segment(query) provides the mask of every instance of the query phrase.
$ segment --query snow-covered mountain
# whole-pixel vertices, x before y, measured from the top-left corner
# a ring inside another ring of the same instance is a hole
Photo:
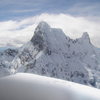
[[[4,52],[0,52],[0,77],[10,75],[11,73],[11,63],[14,58],[17,54],[18,53],[17,49],[8,49],[6,50],[2,51]]]
[[[98,58],[100,57],[97,54],[96,49],[91,43],[90,40],[88,33],[84,32],[82,37],[74,40],[65,35],[61,29],[59,29],[51,28],[46,22],[42,22],[41,21],[35,30],[34,35],[30,41],[26,44],[25,44],[20,48],[19,48],[17,53],[13,53],[17,55],[16,56],[14,55],[12,60],[10,62],[10,70],[9,68],[10,73],[24,72],[27,73],[33,73],[41,75],[53,77],[71,81],[83,84],[90,85],[97,87],[98,79],[99,81],[100,70],[99,63],[100,63]]]

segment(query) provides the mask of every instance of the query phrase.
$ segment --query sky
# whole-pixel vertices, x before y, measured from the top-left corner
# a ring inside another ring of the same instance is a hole
[[[72,38],[76,38],[81,37],[82,33],[86,31],[89,33],[90,37],[92,42],[95,46],[100,47],[100,5],[100,0],[0,0],[0,46],[20,46],[30,40],[34,33],[34,30],[37,25],[40,21],[46,21],[51,27],[60,28],[64,31],[66,35],[70,36]]]

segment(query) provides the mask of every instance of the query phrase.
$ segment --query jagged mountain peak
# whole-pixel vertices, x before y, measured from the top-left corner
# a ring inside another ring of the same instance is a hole
[[[41,35],[46,34],[52,34],[53,33],[54,34],[56,32],[63,33],[64,34],[62,30],[58,28],[51,28],[49,24],[46,22],[43,21],[39,23],[36,28],[34,32],[34,36],[36,34],[43,34]]]
[[[41,21],[38,25],[37,27],[42,28],[50,28],[49,24],[47,22],[43,21]]]
[[[51,29],[50,28],[50,26],[45,22],[43,21],[39,23],[34,32],[34,34],[31,40],[31,42],[34,42],[35,37],[37,39],[35,40],[43,39],[44,38],[44,34],[46,34],[48,33],[44,31]]]
[[[82,37],[85,38],[89,38],[89,36],[88,32],[83,32],[83,33]]]
[[[81,38],[85,41],[88,40],[86,41],[90,42],[90,38],[88,33],[86,32],[84,32]]]
[[[40,42],[44,42],[45,41],[46,43],[46,40],[49,41],[49,39],[54,37],[57,36],[57,40],[59,36],[59,41],[61,41],[60,37],[61,38],[63,38],[63,40],[66,36],[67,39],[67,41],[72,40],[71,38],[65,35],[63,31],[61,29],[57,28],[51,28],[47,22],[43,21],[39,23],[34,32],[34,34],[31,40],[32,43],[35,44],[39,43]],[[91,43],[90,40],[89,34],[86,32],[84,32],[81,38],[77,39],[81,42],[84,42],[85,40],[85,43],[90,44]],[[53,42],[53,39],[52,40]]]
[[[50,29],[50,27],[46,22],[42,21],[41,21],[36,28],[34,33],[36,34],[38,31],[41,31],[41,33],[45,33],[45,31]]]
[[[40,22],[38,26],[36,28],[34,32],[34,34],[31,40],[31,42],[36,50],[39,51],[43,50],[46,51],[44,50],[49,51],[47,50],[52,51],[56,51],[54,50],[58,51],[61,50],[65,52],[65,51],[70,50],[67,52],[73,52],[73,50],[76,52],[80,52],[78,51],[83,52],[84,50],[84,49],[88,51],[91,51],[91,49],[90,49],[92,45],[91,44],[89,36],[87,32],[84,32],[81,38],[79,38],[75,40],[74,40],[67,36],[65,34],[61,29],[57,28],[51,28],[46,22],[42,21],[43,22]],[[77,49],[77,46],[82,49],[83,46],[83,50],[82,51]]]
[[[41,50],[43,50],[44,47],[49,47],[50,49],[50,45],[53,49],[53,47],[57,47],[55,46],[60,44],[58,43],[60,43],[64,44],[63,43],[62,39],[63,40],[65,41],[66,40],[66,36],[61,29],[53,28],[52,28],[45,22],[40,22],[38,26],[36,28],[34,32],[34,34],[31,40],[31,41],[35,47]]]
[[[48,38],[48,33],[50,33],[50,26],[45,22],[43,21],[39,23],[34,32],[34,34],[31,40],[31,41],[33,44],[38,50],[42,50],[44,47],[46,42],[47,36]]]

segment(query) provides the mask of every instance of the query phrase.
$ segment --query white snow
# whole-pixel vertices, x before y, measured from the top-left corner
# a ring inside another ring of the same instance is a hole
[[[66,81],[58,79],[46,77],[45,76],[41,76],[33,74],[19,73],[17,73],[17,74],[6,77],[0,79],[0,100],[100,100],[100,90],[95,88],[93,88],[86,86],[78,84],[71,82]]]

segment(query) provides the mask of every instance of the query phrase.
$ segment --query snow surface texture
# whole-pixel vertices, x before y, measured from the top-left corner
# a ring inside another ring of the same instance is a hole
[[[51,78],[43,76],[41,76],[33,74],[18,73],[18,74],[13,75],[6,77],[0,79],[0,100],[100,100],[100,90],[98,89],[93,88],[86,86],[77,84],[72,82],[64,81],[59,79]]]
[[[100,67],[99,54],[94,46],[91,44],[90,39],[87,33],[85,32],[82,37],[75,40],[71,39],[63,33],[64,32],[60,29],[51,28],[47,23],[41,21],[35,30],[34,35],[30,41],[26,44],[19,48],[15,55],[12,57],[10,62],[9,63],[9,64],[4,63],[9,71],[11,75],[11,73],[23,72],[28,73],[33,73],[41,75],[53,77],[57,78],[71,81],[83,84],[92,86],[100,88],[99,87],[100,71]],[[4,73],[5,74],[6,72],[2,72],[2,69],[1,71],[2,73],[0,74]],[[10,67],[7,66],[10,65]]]

